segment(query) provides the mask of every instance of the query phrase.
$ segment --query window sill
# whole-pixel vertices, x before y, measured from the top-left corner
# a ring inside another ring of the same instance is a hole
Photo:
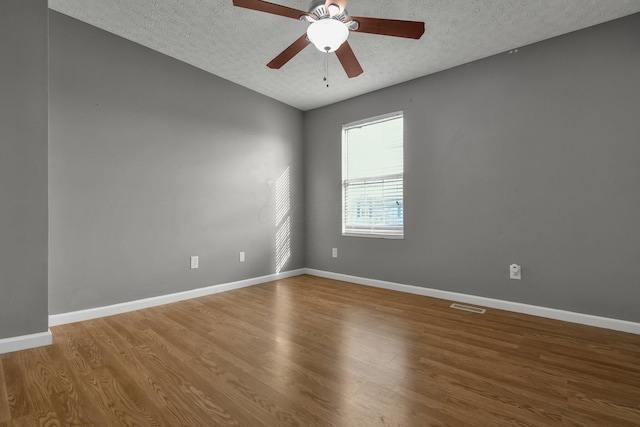
[[[398,240],[402,240],[404,239],[404,235],[393,235],[377,234],[355,233],[342,233],[343,238],[344,237],[359,237],[370,238],[385,239]]]

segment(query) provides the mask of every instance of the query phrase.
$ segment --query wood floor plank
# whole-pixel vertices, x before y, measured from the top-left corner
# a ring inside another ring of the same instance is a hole
[[[254,352],[250,345],[234,342],[231,346],[223,340],[222,341],[212,338],[213,343],[206,347],[207,353],[200,357],[220,357],[240,366],[244,366],[246,371],[259,381],[270,386],[278,393],[284,393],[297,406],[307,406],[310,400],[315,404],[308,413],[308,418],[315,419],[335,415],[336,409],[333,403],[322,398],[323,394],[329,396],[334,395],[325,386],[312,380],[307,374],[299,374],[292,366],[291,361],[280,358],[265,360],[266,355]],[[174,338],[175,342],[182,343],[182,336],[189,334],[185,331],[181,335]],[[308,425],[322,425],[315,422]],[[199,336],[206,336],[202,332]],[[283,373],[288,374],[283,377]]]
[[[142,406],[134,394],[135,390],[127,389],[122,385],[128,381],[128,374],[112,372],[97,344],[97,337],[91,333],[88,327],[95,320],[82,323],[78,323],[68,326],[79,338],[76,342],[76,350],[80,358],[82,358],[81,371],[87,379],[97,399],[93,404],[99,404],[106,410],[111,411],[113,416],[120,422],[126,425],[160,425],[158,418],[151,413],[148,409]]]
[[[144,341],[141,354],[145,355],[145,363],[155,368],[157,372],[163,372],[165,381],[170,385],[179,389],[202,411],[204,416],[221,425],[250,425],[261,426],[265,424],[250,412],[241,410],[241,405],[226,396],[219,384],[210,382],[202,376],[202,373],[195,370],[191,359],[180,351],[180,347],[169,340],[159,336],[152,336],[148,330],[141,330],[122,323],[117,319],[111,319],[109,322],[111,326],[123,333],[126,327],[130,340]],[[194,347],[191,340],[190,347],[194,352],[199,347]]]
[[[23,353],[18,354],[14,354],[10,358],[7,354],[3,358],[3,370],[7,400],[3,406],[8,406],[9,410],[9,420],[15,419],[19,419],[26,416],[30,416],[32,409],[29,405],[27,398],[27,391],[24,379],[25,374],[19,365],[19,358]]]
[[[76,341],[84,337],[79,333],[74,333],[74,324],[52,329],[54,337],[54,358],[67,366],[67,374],[69,383],[77,390],[72,394],[67,395],[71,398],[73,395],[78,396],[74,404],[81,407],[84,414],[88,420],[87,425],[99,425],[101,420],[111,420],[114,416],[114,411],[101,403],[100,395],[96,391],[95,378],[87,367],[84,360],[78,351]]]
[[[0,427],[3,427],[3,424],[7,424],[10,419],[10,410],[8,402],[9,398],[7,394],[6,382],[4,376],[3,360],[0,355]]]
[[[209,417],[203,411],[190,409],[191,400],[187,394],[182,392],[177,388],[171,386],[171,379],[164,372],[154,369],[154,365],[148,363],[146,355],[151,351],[138,349],[132,346],[115,332],[109,328],[104,331],[110,338],[110,342],[114,347],[122,349],[122,362],[130,365],[133,369],[133,375],[139,387],[147,389],[147,398],[160,408],[160,417],[169,425],[203,425]]]
[[[123,389],[130,395],[135,397],[135,401],[139,407],[146,408],[145,411],[151,411],[151,408],[162,408],[162,414],[155,417],[156,424],[169,426],[194,424],[196,420],[188,415],[185,411],[181,411],[173,405],[170,398],[158,382],[154,380],[153,375],[137,360],[132,347],[125,342],[119,341],[116,334],[111,333],[109,325],[102,318],[92,322],[84,322],[91,334],[98,338],[95,342],[99,353],[103,356],[107,368],[113,376],[119,378]]]
[[[78,392],[78,389],[70,375],[70,368],[58,345],[53,345],[34,349],[36,361],[39,367],[40,376],[40,381],[46,385],[50,400],[57,417],[63,425],[90,425],[95,424],[95,420],[91,420],[85,413],[85,408],[89,407],[89,403],[82,394]]]
[[[233,363],[228,361],[216,351],[210,351],[206,353],[200,351],[190,362],[205,376],[216,383],[226,396],[244,406],[252,406],[266,424],[310,426],[323,425],[322,420],[308,411],[296,400],[290,398],[273,387],[271,381],[261,381],[259,376],[249,374],[242,369],[237,368]],[[158,335],[155,339],[163,339]]]
[[[375,366],[362,358],[357,359],[353,358],[351,362],[342,360],[338,363],[335,357],[340,356],[333,352],[323,354],[317,351],[310,350],[308,345],[303,344],[310,342],[307,338],[299,344],[297,339],[291,337],[292,331],[284,331],[284,326],[278,332],[283,336],[274,342],[268,353],[264,353],[260,356],[264,361],[262,365],[263,370],[270,370],[275,374],[283,363],[280,356],[282,348],[287,348],[286,356],[289,360],[295,353],[294,361],[288,361],[288,370],[304,379],[311,384],[330,388],[347,397],[351,395],[366,382],[368,376],[374,375],[377,381],[380,377]],[[260,334],[260,330],[253,325],[243,324],[248,331],[247,339],[256,334]],[[353,368],[349,373],[345,368],[345,363],[356,368],[360,372],[354,372]],[[321,350],[337,347],[333,346],[321,346]],[[235,329],[233,333],[237,336],[243,333]],[[334,378],[339,378],[340,384],[336,386]],[[320,339],[321,334],[315,334],[315,339]],[[248,350],[242,353],[256,354]],[[391,359],[395,354],[386,358]]]
[[[62,389],[58,387],[58,380],[65,375],[63,374],[59,377],[55,370],[55,365],[50,363],[50,357],[51,347],[41,347],[18,353],[18,358],[20,371],[24,373],[24,384],[26,388],[26,397],[29,403],[31,410],[31,415],[37,424],[42,425],[56,425],[60,423],[60,409],[55,401],[52,400]]]
[[[0,355],[0,427],[76,425],[238,426],[399,427],[430,426],[640,426],[640,336],[491,309],[484,316],[450,309],[447,301],[305,275],[101,319],[53,327],[53,346]]]

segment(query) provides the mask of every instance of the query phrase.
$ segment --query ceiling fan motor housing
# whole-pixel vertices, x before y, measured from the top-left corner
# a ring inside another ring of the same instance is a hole
[[[313,0],[309,8],[309,13],[314,14],[317,18],[321,18],[330,15],[325,7],[325,2],[320,0]]]
[[[317,1],[313,1],[309,9],[309,13],[315,15],[318,19],[322,19],[330,17],[338,20],[344,22],[347,17],[346,10],[340,10],[340,6],[334,4],[330,4],[327,6],[325,2],[320,0],[315,0]]]

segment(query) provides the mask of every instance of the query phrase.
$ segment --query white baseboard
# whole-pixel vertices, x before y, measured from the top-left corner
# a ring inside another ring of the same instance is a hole
[[[640,323],[585,314],[538,306],[465,294],[415,286],[360,277],[306,268],[305,273],[310,275],[392,290],[470,304],[553,319],[636,334],[640,334]]]
[[[213,294],[231,290],[238,289],[272,281],[304,274],[304,269],[298,269],[239,281],[216,285],[175,293],[116,304],[71,312],[51,315],[49,317],[49,326],[55,326],[98,318],[157,306]]]
[[[470,304],[575,323],[631,333],[640,335],[640,323],[627,321],[514,302],[453,292],[360,277],[306,268],[239,281],[128,302],[49,316],[49,326],[55,326],[103,317],[185,300],[255,285],[275,280],[306,274],[359,284]],[[0,353],[51,344],[51,332],[46,333],[37,334],[0,340]]]
[[[45,332],[38,333],[8,338],[0,339],[0,354],[8,353],[32,348],[49,345],[52,343],[52,335],[50,329]]]

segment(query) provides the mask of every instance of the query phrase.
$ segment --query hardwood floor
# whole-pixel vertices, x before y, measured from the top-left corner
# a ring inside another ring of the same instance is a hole
[[[130,313],[52,328],[54,345],[0,356],[0,426],[114,425],[213,426],[221,425],[268,426],[640,426],[640,336],[489,309],[485,315],[448,309],[451,302],[308,276],[297,277]]]

